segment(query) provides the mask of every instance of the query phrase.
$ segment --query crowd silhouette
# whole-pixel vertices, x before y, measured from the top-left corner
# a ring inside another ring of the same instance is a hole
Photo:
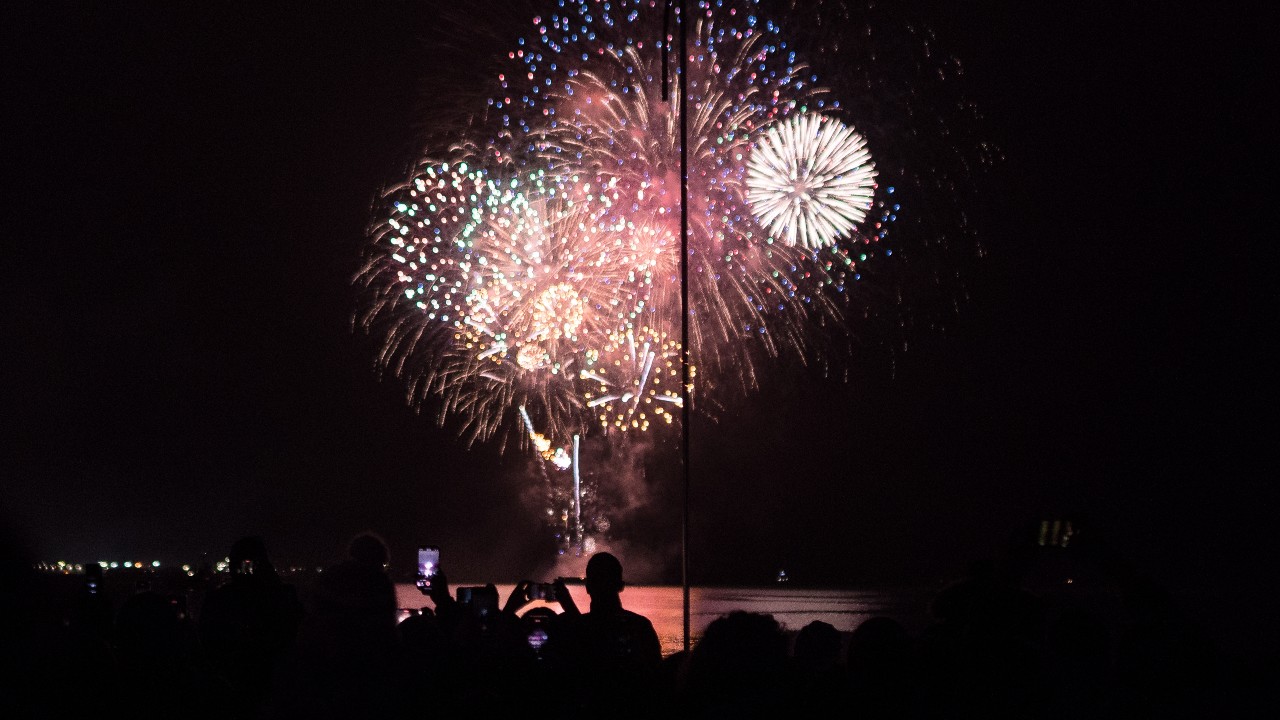
[[[790,629],[765,612],[732,611],[711,621],[690,649],[665,656],[650,620],[624,607],[625,572],[617,556],[600,552],[590,557],[584,581],[591,606],[579,610],[563,578],[550,585],[559,609],[529,602],[539,589],[522,581],[502,603],[495,585],[452,589],[441,574],[423,605],[400,622],[386,544],[374,534],[361,534],[349,543],[347,556],[298,589],[273,568],[262,538],[241,538],[231,547],[229,572],[207,576],[199,593],[170,592],[144,577],[118,602],[102,591],[102,573],[92,566],[69,586],[64,575],[41,573],[6,548],[1,612],[7,668],[0,707],[7,718],[108,716],[279,719],[475,717],[570,718],[739,718],[748,717],[951,718],[1178,718],[1267,716],[1226,682],[1213,644],[1177,611],[1167,591],[1133,574],[1123,586],[1123,612],[1118,621],[1088,607],[1066,606],[1027,590],[1015,565],[980,562],[933,596],[928,626],[916,633],[891,617],[873,617],[843,631],[822,619]]]

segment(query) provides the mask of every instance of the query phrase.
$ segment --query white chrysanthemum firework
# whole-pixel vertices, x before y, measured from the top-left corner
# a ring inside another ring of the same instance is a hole
[[[810,249],[828,245],[847,234],[863,219],[872,203],[876,172],[863,136],[839,121],[816,113],[803,113],[778,122],[767,128],[757,139],[748,162],[747,199],[758,221],[775,237],[790,245],[802,244]]]

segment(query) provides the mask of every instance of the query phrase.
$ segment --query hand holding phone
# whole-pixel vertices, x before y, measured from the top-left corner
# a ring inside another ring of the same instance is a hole
[[[523,606],[527,604],[528,600],[530,581],[526,580],[522,580],[514,586],[503,607],[502,612],[513,615]]]
[[[556,600],[561,606],[563,613],[570,615],[579,615],[581,613],[568,588],[568,584],[579,584],[583,581],[578,578],[571,578],[559,577],[552,583],[554,590]]]

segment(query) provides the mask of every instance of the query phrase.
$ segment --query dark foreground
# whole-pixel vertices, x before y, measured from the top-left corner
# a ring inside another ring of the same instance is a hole
[[[39,572],[20,562],[6,565],[3,588],[4,676],[0,706],[4,717],[339,718],[517,717],[544,720],[563,717],[791,717],[809,715],[861,718],[1194,718],[1268,717],[1274,688],[1267,685],[1268,669],[1235,666],[1180,609],[1166,590],[1134,574],[1117,574],[1093,593],[1057,593],[1033,589],[1008,567],[979,563],[928,599],[926,621],[915,626],[887,614],[870,614],[848,629],[814,616],[799,627],[744,599],[743,608],[724,607],[696,636],[691,652],[666,652],[654,672],[614,679],[581,667],[558,652],[556,616],[517,600],[505,609],[462,605],[450,616],[435,612],[427,601],[405,619],[392,582],[379,567],[355,570],[340,564],[316,576],[279,575],[263,560],[250,573],[110,572],[104,576]]]

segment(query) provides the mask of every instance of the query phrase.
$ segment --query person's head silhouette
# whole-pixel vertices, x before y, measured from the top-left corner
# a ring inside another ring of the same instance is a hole
[[[389,553],[386,544],[376,535],[372,533],[362,533],[353,539],[349,545],[348,552],[350,559],[358,565],[374,569],[385,570],[388,563]]]
[[[239,538],[233,545],[229,556],[233,577],[269,575],[274,575],[274,569],[269,561],[263,539],[258,536],[248,536]]]
[[[622,574],[622,567],[620,561],[613,555],[607,552],[601,552],[592,556],[586,565],[585,586],[588,594],[592,600],[593,608],[600,602],[618,602],[618,596],[625,586]]]

